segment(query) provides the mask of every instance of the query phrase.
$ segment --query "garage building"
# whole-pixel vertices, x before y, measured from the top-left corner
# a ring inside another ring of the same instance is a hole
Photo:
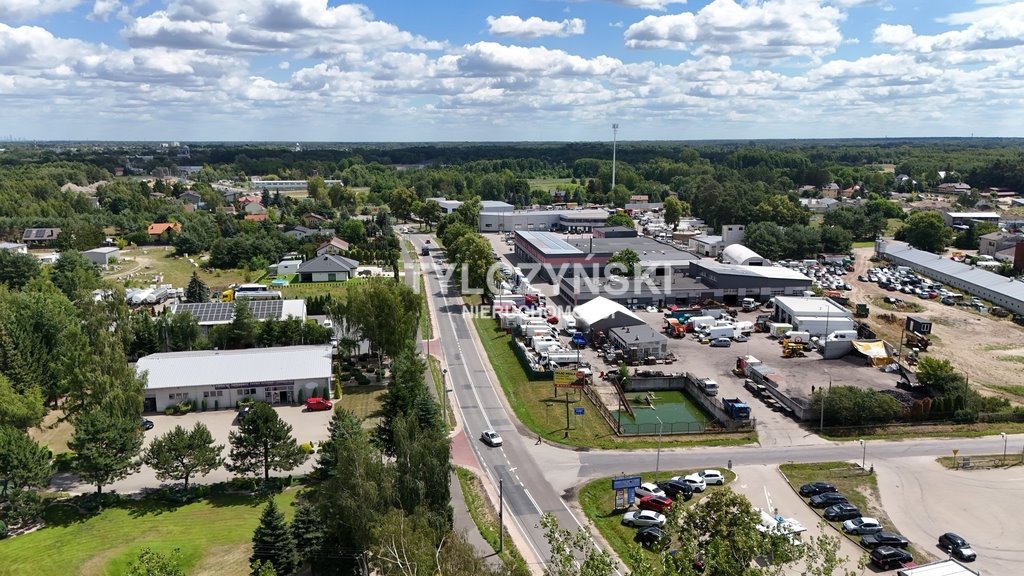
[[[82,252],[82,257],[102,268],[109,266],[112,260],[116,260],[120,258],[120,250],[116,247],[100,247]]]
[[[845,331],[856,330],[856,325],[849,310],[837,304],[829,298],[817,297],[802,297],[780,296],[775,298],[775,305],[773,315],[773,322],[793,324],[796,330],[809,332],[812,337],[823,337],[838,331]]]
[[[150,412],[163,410],[186,400],[200,402],[207,400],[207,409],[234,408],[237,402],[247,398],[274,404],[289,404],[297,402],[300,389],[306,397],[315,395],[315,390],[330,389],[332,382],[332,351],[330,345],[312,345],[235,350],[174,352],[153,354],[139,359],[135,370],[147,373],[144,410]]]
[[[616,347],[625,352],[630,359],[641,360],[651,357],[662,360],[668,353],[668,342],[665,336],[648,325],[640,325],[611,328],[608,332],[610,340]]]
[[[741,244],[732,244],[725,247],[721,254],[722,263],[747,266],[764,266],[764,258],[749,248]]]

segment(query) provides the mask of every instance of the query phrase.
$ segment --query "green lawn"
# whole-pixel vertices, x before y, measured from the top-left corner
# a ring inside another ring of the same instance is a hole
[[[122,574],[144,546],[166,554],[177,548],[181,553],[181,566],[187,574],[205,573],[229,576],[249,575],[248,561],[252,535],[263,508],[263,500],[248,497],[223,495],[175,508],[150,500],[126,502],[92,516],[83,516],[66,505],[52,505],[45,514],[48,525],[35,532],[0,542],[0,576],[64,576],[75,573],[85,576]],[[275,498],[289,519],[293,512],[292,503],[299,491],[293,488]]]
[[[573,180],[570,178],[538,178],[536,179],[528,179],[529,184],[531,189],[535,189],[539,190],[548,191],[554,190],[558,185],[565,184],[570,184]]]
[[[858,465],[845,462],[822,462],[801,464],[784,464],[779,467],[795,491],[802,485],[814,481],[825,481],[830,483],[867,517],[872,517],[880,521],[887,531],[899,532],[899,527],[893,525],[881,505],[878,490],[876,476],[861,469]],[[829,522],[823,518],[823,509],[807,507],[821,517],[821,522],[832,525],[836,530],[859,546],[860,536],[846,535],[842,529],[842,522]],[[922,548],[916,548],[911,542],[910,550],[916,562],[922,565],[933,556],[922,552]]]
[[[1004,423],[990,423],[956,424],[949,423],[933,424],[921,423],[909,425],[898,425],[882,426],[849,431],[826,430],[821,436],[827,439],[836,441],[879,440],[894,440],[924,438],[972,438],[986,436],[995,436],[1002,432],[1009,434],[1015,434],[1024,433],[1024,422],[1006,422]]]
[[[336,300],[344,300],[346,292],[350,287],[364,282],[365,280],[358,278],[342,282],[322,282],[294,283],[279,289],[285,299],[305,299],[315,296],[330,295]]]
[[[622,525],[621,520],[626,510],[615,510],[615,493],[611,488],[611,477],[606,477],[589,482],[579,492],[579,502],[587,518],[601,534],[619,558],[626,564],[629,557],[628,551],[635,547],[640,547],[633,539],[638,529]],[[666,480],[674,476],[682,476],[694,473],[698,470],[677,470],[673,471],[662,471],[657,474],[651,471],[641,474],[645,482],[657,480]],[[710,486],[704,493],[696,493],[689,502],[677,501],[674,505],[681,504],[684,510],[698,502],[713,491],[729,489],[722,486]],[[730,470],[721,470],[726,478],[726,486],[737,478]],[[641,548],[651,561],[655,560],[658,553],[649,549]]]
[[[1024,456],[1020,452],[1015,453],[1009,452],[1004,457],[1003,453],[986,455],[958,454],[955,461],[953,457],[949,456],[937,458],[937,462],[948,469],[962,469],[965,457],[970,458],[970,465],[968,469],[979,469],[1006,468],[1024,465]]]
[[[388,387],[381,385],[367,385],[349,384],[342,386],[342,397],[336,402],[340,407],[351,411],[362,420],[363,428],[370,429],[376,427],[381,415],[381,397],[386,391]]]
[[[122,260],[115,269],[104,275],[107,279],[116,279],[120,276],[132,272],[131,283],[135,286],[147,286],[152,283],[169,284],[181,288],[187,287],[193,273],[196,272],[214,294],[223,291],[231,284],[251,281],[255,274],[239,269],[219,270],[208,270],[195,266],[183,257],[174,256],[174,249],[157,246],[148,246],[122,251]],[[163,276],[161,281],[155,283],[153,277],[159,275]]]
[[[861,248],[873,248],[876,242],[873,241],[856,241],[858,242],[853,242],[851,247],[852,249]]]
[[[553,384],[549,381],[529,381],[517,357],[509,345],[511,337],[505,333],[494,319],[476,317],[474,321],[484,348],[506,396],[518,419],[532,431],[551,441],[568,445],[599,448],[655,448],[660,443],[656,437],[617,437],[589,399],[580,392],[570,391],[570,427],[566,436],[566,404],[563,390],[555,398]],[[742,445],[757,441],[755,432],[739,434],[722,434],[666,436],[662,440],[661,446],[710,445]],[[571,410],[577,406],[584,407],[584,416],[574,416]]]
[[[419,338],[429,340],[433,338],[432,325],[430,319],[430,312],[427,300],[428,295],[426,289],[425,281],[422,275],[419,277],[420,289],[420,332]]]

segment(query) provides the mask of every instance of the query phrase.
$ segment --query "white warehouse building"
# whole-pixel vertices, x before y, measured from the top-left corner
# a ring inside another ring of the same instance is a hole
[[[721,254],[721,259],[723,263],[730,264],[748,266],[764,266],[764,258],[752,250],[741,244],[730,244],[724,248]]]
[[[856,330],[857,326],[849,310],[837,304],[829,298],[813,297],[776,296],[772,320],[776,322],[792,324],[795,330],[809,332],[812,337],[823,337],[838,331],[845,331]]]
[[[139,359],[135,369],[140,373],[145,372],[148,377],[143,409],[148,412],[162,411],[183,401],[207,402],[207,409],[233,409],[238,401],[247,398],[274,404],[290,404],[298,401],[299,391],[303,390],[306,397],[314,396],[317,390],[330,390],[332,383],[332,350],[330,345],[310,345],[236,350],[176,352],[152,354]]]

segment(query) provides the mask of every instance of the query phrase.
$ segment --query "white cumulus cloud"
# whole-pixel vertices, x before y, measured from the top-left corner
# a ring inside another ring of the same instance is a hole
[[[77,6],[81,0],[1,0],[0,5],[0,21],[15,21],[28,20],[70,10]]]
[[[585,34],[585,21],[579,18],[566,19],[561,21],[548,21],[534,16],[526,19],[513,15],[503,15],[498,17],[488,16],[487,21],[489,33],[496,36],[513,37],[527,40],[550,36],[564,37]]]
[[[819,58],[835,51],[843,38],[838,26],[846,15],[836,7],[821,4],[818,0],[780,0],[776,2],[746,2],[740,4],[733,0],[715,0],[698,11],[661,16],[648,16],[628,28],[625,33],[626,45],[631,48],[688,50],[696,54],[749,54],[759,59],[771,59],[793,57]]]

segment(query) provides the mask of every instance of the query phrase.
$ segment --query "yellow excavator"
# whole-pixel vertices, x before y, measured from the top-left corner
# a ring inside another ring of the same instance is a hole
[[[783,358],[805,357],[805,353],[803,349],[803,345],[801,343],[791,342],[783,342]]]

